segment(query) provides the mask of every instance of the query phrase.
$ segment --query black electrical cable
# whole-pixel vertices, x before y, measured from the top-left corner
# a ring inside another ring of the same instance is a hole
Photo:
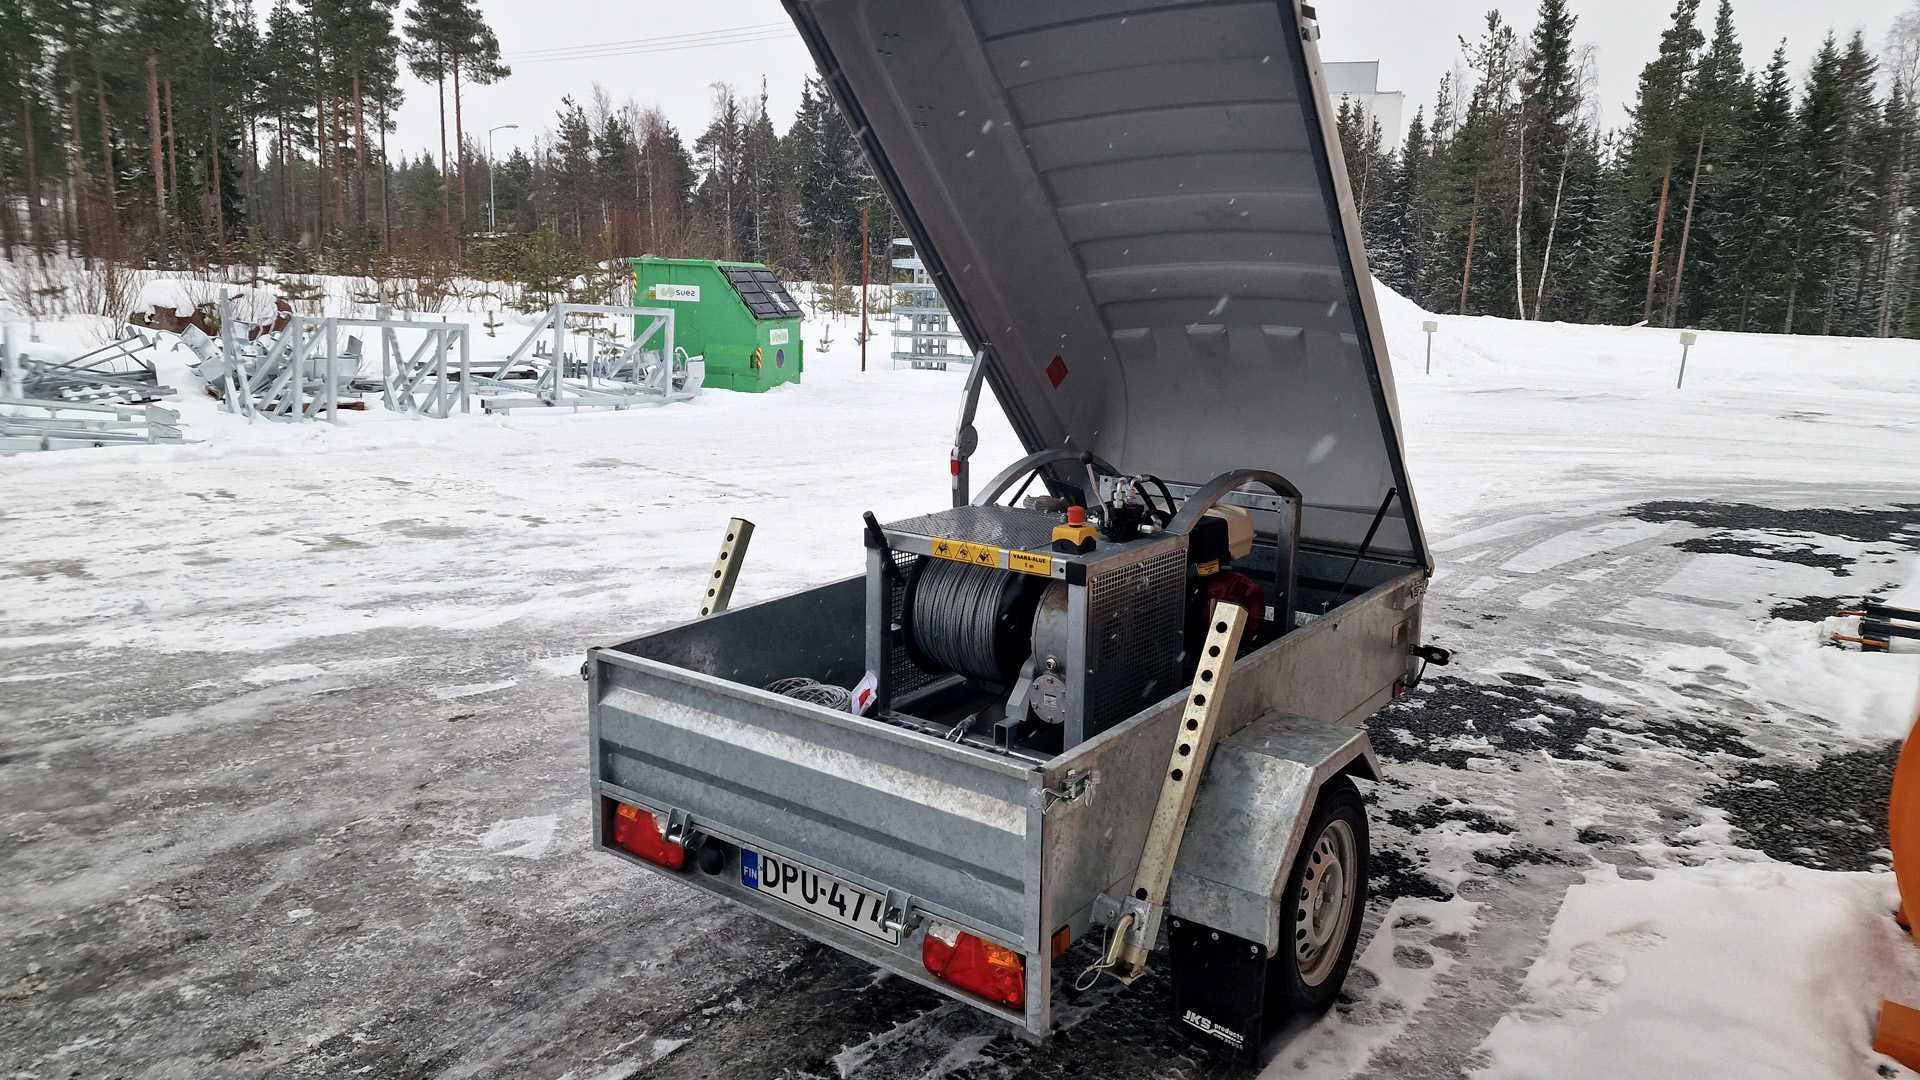
[[[1165,516],[1158,523],[1163,527],[1169,524],[1178,512],[1178,506],[1173,497],[1167,484],[1157,476],[1150,474],[1143,474],[1140,478],[1142,482],[1150,482],[1158,488],[1167,505]],[[1153,511],[1150,500],[1143,496],[1143,501],[1146,501],[1150,511]]]

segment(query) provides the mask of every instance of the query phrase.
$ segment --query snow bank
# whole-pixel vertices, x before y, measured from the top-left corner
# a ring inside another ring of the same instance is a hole
[[[1678,329],[1577,324],[1432,314],[1375,280],[1376,294],[1397,378],[1424,375],[1426,339],[1421,322],[1431,319],[1439,324],[1433,339],[1433,373],[1435,377],[1472,376],[1495,373],[1568,383],[1600,383],[1652,392],[1674,390],[1682,351]],[[1869,393],[1920,393],[1920,340],[1738,333],[1702,330],[1687,358],[1685,390],[1700,393],[1761,387],[1785,393],[1824,389]]]
[[[1520,1080],[1634,1077],[1873,1077],[1883,1060],[1870,1049],[1874,1021],[1881,998],[1920,999],[1920,949],[1891,919],[1897,895],[1891,875],[1823,872],[1772,863],[1725,863],[1656,872],[1650,881],[1623,880],[1606,866],[1569,891],[1539,958],[1528,971],[1517,1010],[1499,1021],[1483,1044],[1492,1064],[1474,1074],[1483,1080]]]
[[[159,278],[145,282],[132,308],[136,313],[169,310],[181,318],[192,317],[198,305],[195,295],[200,289],[195,288],[193,283],[173,278]]]

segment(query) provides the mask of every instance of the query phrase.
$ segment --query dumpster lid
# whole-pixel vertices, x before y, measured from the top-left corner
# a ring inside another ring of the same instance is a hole
[[[784,0],[969,343],[986,357],[988,380],[1027,447],[1078,445],[1129,471],[1197,485],[1232,468],[1264,468],[1289,477],[1304,493],[1303,538],[1350,548],[1360,543],[1390,490],[1394,494],[1370,550],[1429,563],[1402,457],[1391,371],[1318,60],[1312,11],[1293,0],[1200,3],[1139,0],[973,0],[907,5],[894,0]]]
[[[801,318],[800,308],[770,268],[757,264],[722,265],[720,268],[734,290],[756,320],[792,319]]]

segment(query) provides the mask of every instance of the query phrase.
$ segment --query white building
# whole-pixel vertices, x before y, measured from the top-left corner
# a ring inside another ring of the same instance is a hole
[[[1379,61],[1374,61],[1326,62],[1322,67],[1332,105],[1337,109],[1341,99],[1345,97],[1361,108],[1365,114],[1378,121],[1382,129],[1384,150],[1398,149],[1404,135],[1404,117],[1405,93],[1398,91],[1382,91],[1378,89]]]

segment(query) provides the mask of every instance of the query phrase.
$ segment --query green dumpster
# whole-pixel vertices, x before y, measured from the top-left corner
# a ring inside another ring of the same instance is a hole
[[[800,379],[803,368],[801,310],[770,269],[761,264],[704,260],[645,257],[630,260],[634,281],[634,307],[668,307],[675,311],[675,342],[691,356],[705,356],[705,387],[757,392]]]

